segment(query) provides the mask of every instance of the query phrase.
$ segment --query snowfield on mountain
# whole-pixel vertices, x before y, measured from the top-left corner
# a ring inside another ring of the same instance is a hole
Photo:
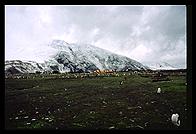
[[[10,73],[35,73],[36,71],[45,72],[43,71],[48,71],[53,72],[51,71],[68,72],[92,72],[99,69],[100,70],[114,70],[118,71],[135,70],[145,70],[149,69],[148,67],[134,60],[124,56],[118,55],[103,49],[87,44],[76,44],[72,43],[70,44],[62,40],[53,40],[51,44],[47,45],[47,49],[45,50],[51,50],[49,54],[48,55],[47,60],[42,63],[38,63],[35,61],[26,61],[16,60],[6,61],[5,64],[5,72],[9,74]],[[35,52],[38,57],[40,57],[45,53],[44,55],[46,58],[46,54],[43,50],[39,50],[39,53]]]

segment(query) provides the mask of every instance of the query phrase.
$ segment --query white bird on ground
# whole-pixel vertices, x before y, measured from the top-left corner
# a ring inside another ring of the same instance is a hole
[[[179,118],[178,120],[179,116],[176,112],[176,114],[172,114],[171,119],[173,124],[177,126],[180,126],[180,122]]]
[[[120,84],[121,86],[123,83],[123,81],[121,81]]]
[[[160,94],[161,92],[161,88],[158,88],[157,93]]]

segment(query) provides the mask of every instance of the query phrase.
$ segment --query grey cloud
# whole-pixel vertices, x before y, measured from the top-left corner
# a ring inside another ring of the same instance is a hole
[[[76,42],[88,43],[114,52],[123,55],[133,58],[141,62],[146,62],[163,61],[172,63],[172,65],[180,67],[186,67],[186,51],[185,30],[186,26],[185,19],[186,12],[185,11],[185,6],[110,6],[38,6],[6,6],[6,58],[12,57],[13,50],[10,49],[19,47],[25,49],[25,46],[33,47],[42,44],[46,44],[50,41],[55,38],[63,39],[68,42]],[[17,54],[17,50],[16,52],[13,54]]]

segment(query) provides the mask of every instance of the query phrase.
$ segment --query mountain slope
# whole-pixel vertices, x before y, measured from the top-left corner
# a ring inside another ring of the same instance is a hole
[[[149,69],[149,68],[136,61],[131,59],[124,56],[118,55],[108,51],[91,45],[85,44],[70,44],[64,41],[60,40],[54,40],[54,41],[46,47],[51,48],[56,50],[49,55],[53,55],[43,63],[37,63],[33,61],[20,61],[16,60],[12,61],[6,61],[5,68],[5,72],[9,72],[32,73],[37,71],[44,72],[42,71],[47,71],[74,72],[92,72],[97,69],[104,70],[108,69],[111,70],[123,71],[126,70],[144,70]],[[9,70],[11,69],[12,71]]]
[[[5,73],[8,74],[23,73],[35,73],[37,71],[42,71],[44,70],[41,64],[39,64],[33,61],[23,61],[17,60],[13,60],[11,61],[6,61],[5,64]]]
[[[173,66],[168,63],[164,62],[158,62],[160,63],[155,63],[147,64],[148,67],[152,70],[173,70],[177,69],[177,68]]]

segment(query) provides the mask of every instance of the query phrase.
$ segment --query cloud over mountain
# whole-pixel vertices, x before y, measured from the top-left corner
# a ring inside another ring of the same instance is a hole
[[[103,48],[139,61],[139,62],[146,63],[163,61],[179,68],[185,68],[186,66],[186,6],[6,6],[6,33],[5,56],[6,59],[23,59],[34,60],[35,54],[32,50],[36,47],[44,47],[44,45],[50,43],[49,41],[55,39],[61,39],[71,43],[87,43],[98,47]],[[26,55],[20,55],[21,51],[25,51]]]

